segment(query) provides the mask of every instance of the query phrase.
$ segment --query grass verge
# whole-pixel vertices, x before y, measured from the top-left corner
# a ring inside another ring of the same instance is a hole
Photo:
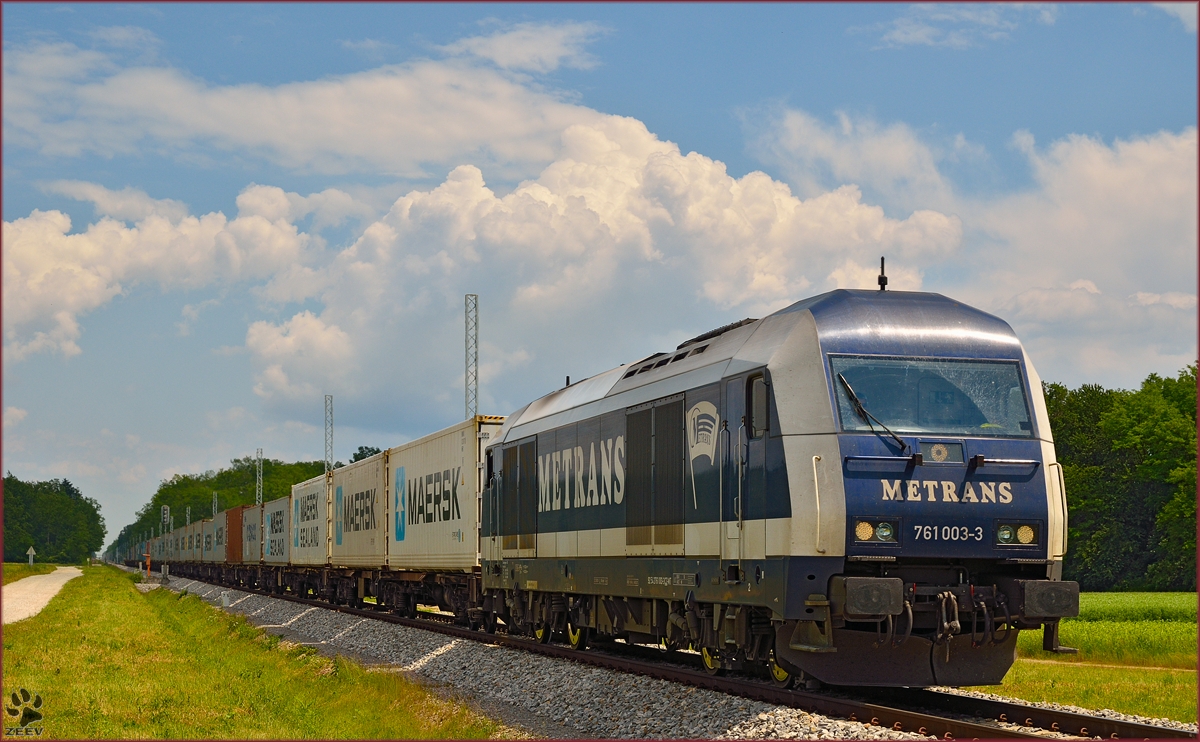
[[[1018,656],[1033,659],[1052,659],[1065,663],[1093,663],[1153,667],[1188,668],[1195,670],[1197,666],[1197,624],[1178,621],[1080,621],[1067,619],[1060,624],[1060,642],[1065,646],[1080,649],[1076,655],[1053,655],[1042,651],[1042,631],[1025,631],[1018,636]]]
[[[61,593],[36,617],[4,627],[3,689],[6,696],[21,687],[42,695],[46,738],[359,738],[484,738],[498,731],[498,725],[458,705],[439,699],[410,681],[390,673],[369,673],[352,661],[324,658],[311,649],[280,641],[236,616],[224,614],[194,596],[182,596],[160,589],[142,595],[133,586],[132,576],[110,567],[84,567],[84,576],[68,582]]]
[[[26,563],[2,563],[3,586],[18,580],[30,576],[50,573],[55,571],[57,565],[46,563],[36,563],[31,566]]]
[[[1197,593],[1175,592],[1171,593],[1084,593],[1080,595],[1080,616],[1073,621],[1172,621],[1197,623]]]
[[[1079,649],[1079,654],[1050,654],[1041,650],[1042,634],[1039,630],[1022,632],[1018,641],[1018,660],[1001,685],[987,689],[993,692],[1033,701],[1050,701],[1191,722],[1197,721],[1197,597],[1195,593],[1083,593],[1079,618],[1063,619],[1060,628],[1061,644]]]
[[[1005,678],[1002,685],[973,688],[979,690],[1036,702],[1055,702],[1097,709],[1106,708],[1121,712],[1188,722],[1197,722],[1197,675],[1193,672],[1174,670],[1151,670],[1133,667],[1117,669],[1077,663],[1041,663],[1018,659]]]

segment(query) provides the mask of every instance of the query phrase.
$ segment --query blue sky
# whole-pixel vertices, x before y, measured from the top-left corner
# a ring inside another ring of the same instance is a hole
[[[4,467],[24,480],[66,476],[101,502],[113,534],[175,472],[202,472],[254,451],[289,460],[323,456],[322,394],[336,396],[336,455],[344,461],[358,445],[391,446],[452,423],[462,416],[462,293],[481,294],[483,411],[505,414],[561,384],[671,346],[699,332],[839,286],[870,287],[883,253],[895,287],[941,292],[1001,316],[1014,326],[1046,380],[1133,387],[1149,372],[1171,374],[1196,357],[1196,5],[603,4],[523,5],[7,4],[3,5]]]

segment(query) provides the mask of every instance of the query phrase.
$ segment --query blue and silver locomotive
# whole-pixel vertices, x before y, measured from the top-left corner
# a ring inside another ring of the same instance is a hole
[[[1060,580],[1066,541],[1066,506],[1061,466],[1057,464],[1040,379],[1007,322],[932,293],[837,290],[790,305],[772,315],[719,328],[661,353],[565,387],[513,413],[487,448],[481,520],[482,590],[478,620],[548,640],[558,635],[576,647],[615,639],[676,649],[695,649],[710,672],[764,666],[778,682],[915,686],[997,684],[1013,662],[1018,631],[1042,628],[1045,649],[1059,652],[1058,620],[1078,613],[1078,584]]]

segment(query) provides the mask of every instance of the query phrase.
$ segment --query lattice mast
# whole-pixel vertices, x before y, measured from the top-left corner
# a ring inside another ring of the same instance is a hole
[[[334,460],[333,457],[333,395],[325,395],[325,474],[328,476],[333,469]]]
[[[262,505],[262,449],[258,448],[256,452],[256,496],[255,505]]]
[[[478,407],[478,343],[479,325],[478,294],[465,294],[465,415],[467,419],[472,419],[477,415]]]

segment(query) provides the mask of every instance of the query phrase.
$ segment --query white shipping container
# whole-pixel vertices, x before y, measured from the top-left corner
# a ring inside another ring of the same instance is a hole
[[[289,563],[296,565],[326,565],[329,559],[330,489],[325,475],[292,486],[291,550]]]
[[[214,527],[213,550],[209,561],[220,563],[226,562],[226,541],[228,536],[227,529],[227,513],[223,511],[215,516],[213,520]]]
[[[388,536],[388,567],[397,570],[414,569],[470,572],[479,564],[479,514],[484,474],[480,466],[485,445],[501,428],[504,418],[497,416],[478,416],[473,419],[387,451],[387,483],[390,487],[391,525]]]
[[[213,561],[215,526],[211,519],[205,519],[199,522],[199,535],[201,543],[197,557],[197,561],[205,562],[209,562]]]
[[[287,496],[263,504],[262,528],[264,533],[262,546],[263,550],[263,562],[269,564],[286,564],[289,560],[291,539],[290,534],[290,528],[291,520],[289,516],[291,497]]]
[[[381,568],[386,564],[388,528],[385,453],[381,453],[337,469],[332,472],[332,521],[333,529],[330,565],[334,567],[366,567]]]
[[[259,564],[262,557],[262,519],[263,505],[251,505],[245,507],[242,512],[242,564]]]
[[[191,562],[197,562],[201,561],[202,551],[201,552],[202,540],[202,522],[199,521],[191,524],[188,528],[188,540],[187,559]]]

